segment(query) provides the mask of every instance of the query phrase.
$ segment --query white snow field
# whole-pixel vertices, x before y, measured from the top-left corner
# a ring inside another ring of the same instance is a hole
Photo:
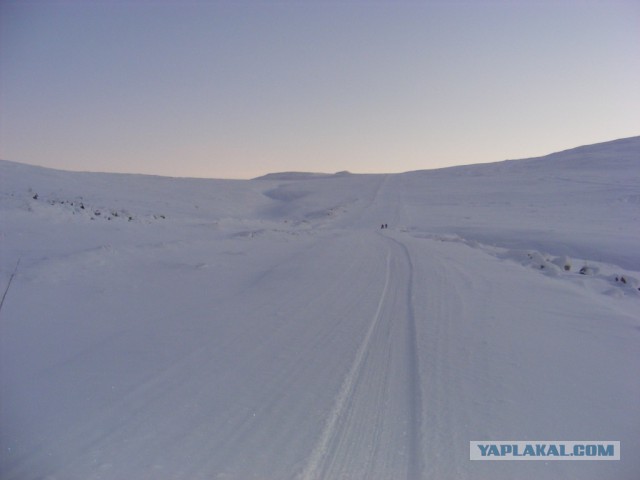
[[[536,159],[387,175],[278,174],[247,181],[180,179],[145,176],[64,172],[0,161],[0,393],[0,477],[4,479],[276,479],[639,479],[640,471],[640,136],[571,150]],[[620,461],[469,461],[469,441],[620,440]]]

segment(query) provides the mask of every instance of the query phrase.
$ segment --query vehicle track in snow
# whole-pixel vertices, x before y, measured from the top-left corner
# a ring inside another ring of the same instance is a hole
[[[412,303],[413,269],[408,249],[396,239],[384,238],[388,250],[386,261],[386,279],[378,300],[377,309],[365,333],[315,446],[300,477],[305,480],[328,478],[353,478],[372,479],[395,478],[420,479],[422,471],[421,446],[422,405],[415,318]]]
[[[413,306],[414,269],[410,254],[406,245],[395,239],[390,240],[400,246],[409,267],[407,282],[406,297],[407,312],[406,319],[406,360],[408,379],[407,383],[409,406],[409,444],[410,448],[407,478],[412,479],[420,478],[422,470],[421,446],[422,402],[417,335],[418,335],[415,313]]]

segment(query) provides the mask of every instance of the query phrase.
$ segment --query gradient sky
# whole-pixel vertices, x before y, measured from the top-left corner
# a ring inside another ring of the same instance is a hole
[[[63,169],[227,178],[248,178],[274,171],[310,171],[395,172],[536,156],[567,148],[640,134],[640,1],[471,1],[465,2],[269,1],[0,1],[0,11],[0,158]]]

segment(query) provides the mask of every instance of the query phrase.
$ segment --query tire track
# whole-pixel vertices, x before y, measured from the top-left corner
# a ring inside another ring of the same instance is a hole
[[[413,302],[414,268],[409,251],[405,244],[395,239],[389,239],[401,247],[409,268],[406,304],[407,308],[406,349],[407,381],[409,407],[409,457],[407,477],[410,480],[421,478],[423,464],[421,443],[422,417],[422,401],[417,334],[417,328]]]
[[[384,286],[378,298],[377,308],[326,420],[324,428],[299,479],[305,480],[332,478],[368,479],[399,478],[414,480],[422,478],[424,467],[422,455],[422,441],[423,413],[417,333],[418,329],[412,298],[414,290],[414,268],[409,250],[400,240],[380,234],[387,245],[386,274]]]
[[[337,424],[346,411],[363,369],[364,361],[375,330],[380,321],[383,305],[389,289],[391,253],[389,252],[386,259],[386,274],[385,283],[377,305],[377,309],[349,371],[342,385],[319,440],[311,455],[306,467],[300,476],[301,480],[309,480],[322,478],[322,474],[331,458],[327,455],[331,445],[336,439],[341,430]]]

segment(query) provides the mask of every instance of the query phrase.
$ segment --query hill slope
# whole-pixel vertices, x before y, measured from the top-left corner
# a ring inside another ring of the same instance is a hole
[[[0,477],[9,479],[234,478],[460,478],[638,478],[640,459],[629,453],[616,462],[469,462],[469,440],[619,440],[625,452],[639,441],[640,288],[640,137],[561,152],[543,158],[393,175],[274,176],[250,181],[204,180],[61,172],[0,161],[0,285],[5,296],[0,315]]]

